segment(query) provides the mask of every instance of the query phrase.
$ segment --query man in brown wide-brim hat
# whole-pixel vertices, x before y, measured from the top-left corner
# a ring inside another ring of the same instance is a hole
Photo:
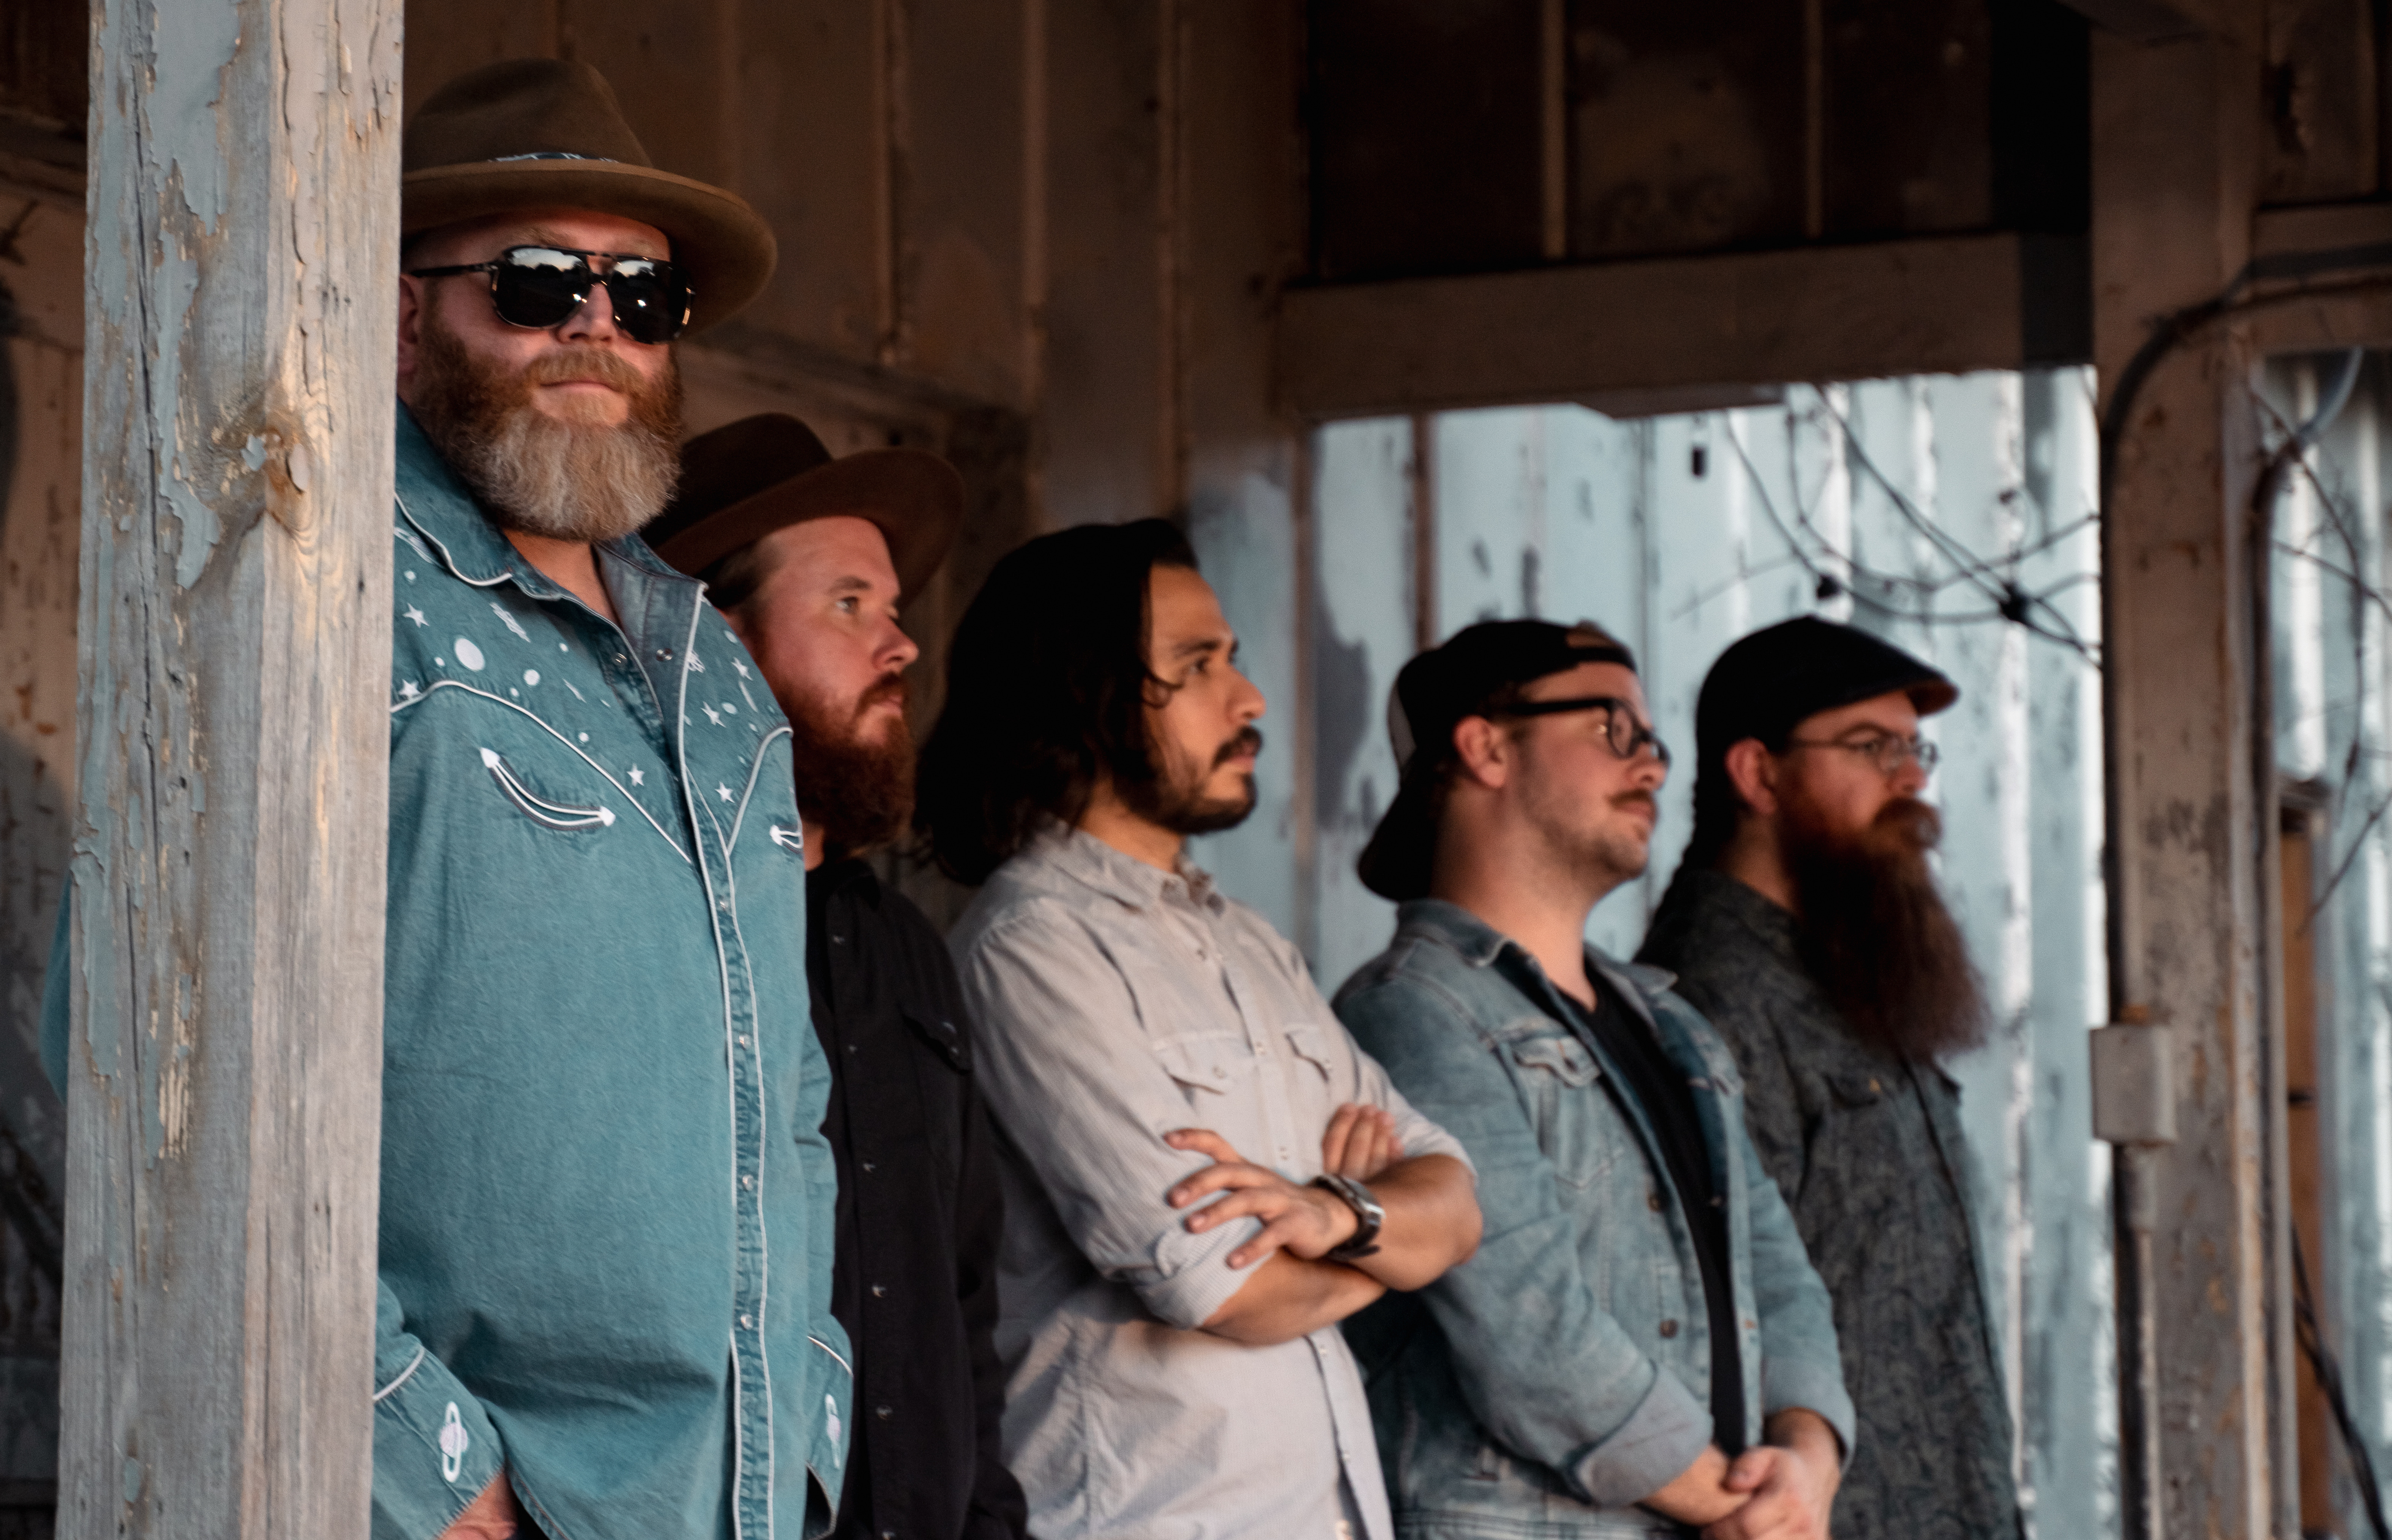
[[[942,934],[904,894],[881,883],[865,858],[906,826],[915,780],[905,672],[919,650],[899,624],[901,603],[918,593],[942,561],[961,517],[963,483],[942,459],[917,450],[884,447],[836,458],[798,418],[764,413],[693,438],[685,446],[680,496],[643,534],[667,561],[706,580],[710,599],[747,644],[792,728],[807,875],[807,970],[814,1026],[834,1072],[825,1132],[838,1163],[840,1192],[832,1308],[849,1333],[860,1403],[877,1410],[855,1429],[836,1540],[1020,1540],[1027,1520],[1022,1492],[1002,1461],[1003,1373],[994,1343],[1003,1208],[992,1131],[975,1075],[974,1033]]]
[[[851,1390],[847,1339],[829,1308],[836,1178],[821,1129],[829,1081],[806,1000],[804,842],[786,720],[699,584],[659,559],[634,533],[668,503],[679,477],[680,394],[671,344],[754,299],[774,265],[773,235],[738,196],[653,166],[603,78],[586,66],[538,58],[493,64],[448,83],[410,117],[404,138],[385,1028],[372,1527],[377,1540],[703,1540],[825,1534],[844,1480]]]

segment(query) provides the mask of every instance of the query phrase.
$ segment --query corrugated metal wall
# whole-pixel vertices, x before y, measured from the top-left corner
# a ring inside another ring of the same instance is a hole
[[[1327,990],[1385,943],[1392,910],[1359,887],[1352,863],[1395,784],[1383,713],[1394,673],[1418,644],[1486,616],[1592,617],[1635,642],[1659,730],[1678,756],[1650,874],[1598,908],[1590,933],[1607,951],[1632,953],[1690,826],[1694,699],[1710,662],[1730,641],[1762,624],[1813,611],[1864,625],[1932,659],[1962,685],[1961,704],[1930,725],[1945,757],[1932,793],[1945,810],[1944,874],[2002,1017],[1996,1042],[1956,1066],[1975,1152],[1984,1264],[1998,1310],[2036,1534],[2073,1540],[2115,1531],[2106,1153],[2090,1140],[2086,1034],[2106,1013],[2100,877],[2101,783],[2092,380],[2076,370],[1908,379],[1788,392],[1783,404],[1622,422],[1568,405],[1344,422],[1319,429],[1310,444],[1308,524],[1294,567],[1306,604],[1287,621],[1240,602],[1256,584],[1287,592],[1286,563],[1232,525],[1198,524],[1202,550],[1254,653],[1302,649],[1301,699],[1275,694],[1280,768],[1255,822],[1202,851],[1234,893],[1261,901],[1305,948]]]

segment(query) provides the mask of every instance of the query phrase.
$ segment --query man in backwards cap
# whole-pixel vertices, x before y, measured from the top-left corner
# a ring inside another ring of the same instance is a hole
[[[1919,719],[1952,705],[1956,689],[1930,666],[1854,628],[1805,616],[1739,640],[1714,664],[1697,700],[1696,826],[1640,956],[1679,973],[1679,987],[1732,1045],[1746,1080],[1748,1120],[1765,1166],[1788,1197],[1808,1250],[1832,1294],[1848,1380],[1859,1404],[1860,1440],[1835,1513],[1838,1540],[1974,1540],[2020,1533],[2010,1466],[2011,1432],[1975,1254],[1957,1091],[1940,1062],[1982,1042],[1987,1018],[1980,984],[1928,863],[1940,829],[1936,812],[1920,799],[1936,751],[1918,737]]]
[[[870,449],[836,459],[801,421],[766,413],[712,431],[684,446],[680,496],[644,534],[666,560],[708,583],[708,596],[751,649],[763,679],[738,678],[735,704],[743,712],[775,698],[789,718],[800,785],[807,893],[806,960],[814,1026],[833,1071],[826,1134],[838,1163],[839,1192],[832,1308],[851,1339],[860,1405],[836,1534],[841,1540],[1018,1540],[1024,1529],[1023,1495],[1000,1458],[1003,1377],[994,1350],[996,1248],[1004,1228],[992,1132],[977,1088],[971,1028],[941,933],[904,895],[881,884],[864,857],[895,838],[911,812],[914,752],[906,718],[906,669],[919,651],[898,623],[899,606],[937,572],[961,518],[963,484],[943,459],[912,448]]]
[[[1597,628],[1523,620],[1474,625],[1401,671],[1389,712],[1402,783],[1359,862],[1364,883],[1400,904],[1395,942],[1339,990],[1336,1012],[1413,1105],[1457,1136],[1478,1169],[1486,1236],[1478,1254],[1418,1293],[1383,1302],[1348,1328],[1373,1373],[1373,1407],[1403,1534],[1606,1535],[1702,1534],[1713,1540],[1820,1540],[1853,1431],[1826,1295],[1746,1133],[1738,1077],[1725,1045],[1655,970],[1617,964],[1585,945],[1584,924],[1597,900],[1644,871],[1668,757],[1650,731],[1632,654]]]

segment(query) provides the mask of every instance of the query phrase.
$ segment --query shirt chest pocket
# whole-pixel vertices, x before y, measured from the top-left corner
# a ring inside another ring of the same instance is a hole
[[[1618,1161],[1618,1132],[1601,1081],[1602,1071],[1588,1048],[1572,1034],[1554,1031],[1514,1039],[1504,1045],[1542,1152],[1561,1184],[1581,1190],[1604,1179]]]
[[[1256,1057],[1243,1037],[1236,1032],[1185,1032],[1153,1040],[1152,1048],[1164,1070],[1188,1097],[1191,1106],[1202,1108],[1216,1105],[1206,1098],[1228,1096],[1251,1081],[1256,1068]]]

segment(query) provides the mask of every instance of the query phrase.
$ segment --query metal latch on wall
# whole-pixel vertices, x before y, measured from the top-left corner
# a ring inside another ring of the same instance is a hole
[[[2163,1026],[2130,1021],[2096,1029],[2089,1034],[2093,1134],[2114,1146],[2156,1146],[2173,1144],[2177,1137],[2174,1059],[2168,1029]]]

